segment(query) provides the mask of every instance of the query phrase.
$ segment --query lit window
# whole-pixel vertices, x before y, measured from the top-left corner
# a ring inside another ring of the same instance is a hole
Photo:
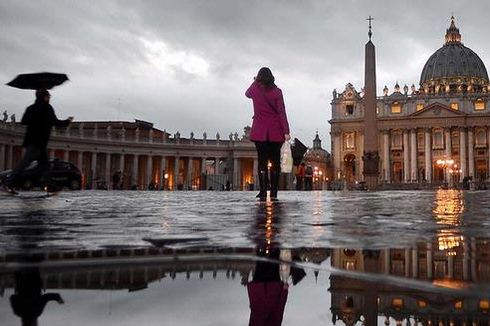
[[[454,307],[457,309],[462,309],[463,305],[463,302],[461,301],[457,301],[456,303],[455,301]]]
[[[424,105],[422,104],[417,104],[416,107],[416,111],[419,111],[423,109],[424,107]]]
[[[450,104],[451,109],[455,110],[459,110],[459,107],[458,103],[455,102]]]
[[[474,109],[478,111],[479,110],[485,110],[485,102],[481,99],[479,99],[474,102]]]
[[[345,261],[344,264],[344,269],[347,270],[351,270],[351,271],[355,270],[355,261]]]
[[[401,104],[398,102],[394,102],[391,107],[391,112],[397,114],[401,113]]]
[[[403,299],[399,298],[395,298],[393,299],[392,300],[392,305],[396,310],[400,310],[403,307],[404,303]]]

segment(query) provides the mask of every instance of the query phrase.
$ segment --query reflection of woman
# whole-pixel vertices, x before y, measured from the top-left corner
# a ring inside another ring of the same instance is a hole
[[[278,326],[282,324],[284,310],[288,295],[288,284],[281,281],[279,270],[279,264],[275,263],[258,261],[256,267],[252,282],[247,284],[247,288],[251,312],[249,322],[249,326]],[[266,250],[268,258],[275,259],[279,258],[279,249],[271,249],[270,251]],[[259,250],[259,256],[264,253],[264,250]]]
[[[260,191],[257,197],[262,200],[266,199],[267,193],[268,177],[267,173],[268,161],[271,162],[270,172],[271,178],[270,180],[271,190],[270,196],[272,200],[277,199],[277,194],[280,172],[280,150],[283,142],[290,139],[289,132],[289,127],[282,92],[275,84],[274,76],[269,68],[263,67],[259,71],[255,80],[245,93],[247,97],[252,99],[254,110],[253,122],[250,135],[250,140],[254,142],[256,147],[258,158],[258,171]]]

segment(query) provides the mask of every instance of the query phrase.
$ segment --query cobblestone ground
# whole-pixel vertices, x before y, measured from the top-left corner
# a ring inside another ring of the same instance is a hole
[[[96,191],[62,192],[56,196],[46,198],[39,192],[24,192],[17,196],[1,195],[0,200],[0,249],[2,253],[29,249],[36,250],[91,249],[115,246],[143,246],[151,244],[143,239],[158,241],[174,237],[199,237],[196,241],[179,243],[174,246],[209,245],[227,247],[251,247],[258,238],[266,236],[267,227],[274,227],[276,241],[280,247],[351,247],[376,249],[412,245],[416,242],[430,240],[442,232],[469,237],[489,237],[490,192],[465,192],[450,190],[435,191],[361,192],[280,192],[280,202],[258,203],[254,196],[256,192],[160,192],[132,191]]]

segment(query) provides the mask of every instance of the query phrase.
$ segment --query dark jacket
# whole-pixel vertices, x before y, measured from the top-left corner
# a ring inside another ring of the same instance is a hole
[[[70,121],[69,119],[63,120],[59,120],[55,115],[53,107],[48,103],[36,100],[35,103],[27,108],[21,120],[21,124],[26,125],[27,129],[24,140],[23,145],[25,147],[33,146],[39,148],[46,148],[48,142],[50,137],[51,130],[53,126],[60,127],[65,127],[69,125]]]

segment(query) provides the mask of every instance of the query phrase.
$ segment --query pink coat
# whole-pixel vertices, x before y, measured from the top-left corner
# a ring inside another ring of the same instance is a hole
[[[250,135],[250,140],[255,141],[261,141],[284,142],[284,135],[290,133],[283,97],[281,89],[274,87],[276,88],[266,90],[259,83],[254,81],[245,94],[247,97],[252,99],[254,108],[253,122]]]

